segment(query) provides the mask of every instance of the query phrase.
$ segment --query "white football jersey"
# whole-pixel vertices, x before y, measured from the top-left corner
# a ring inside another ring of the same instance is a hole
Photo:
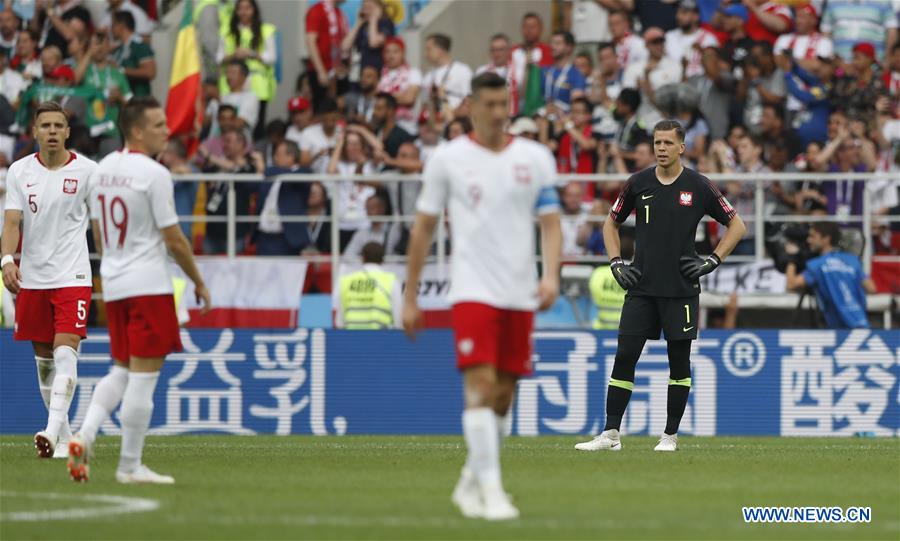
[[[88,204],[89,178],[97,166],[96,162],[70,151],[69,161],[61,168],[51,171],[43,165],[37,153],[22,158],[10,166],[7,175],[6,209],[23,211],[23,241],[20,268],[22,277],[21,286],[26,289],[51,289],[67,287],[92,287],[92,279],[86,233],[89,222]]]
[[[538,306],[535,258],[535,216],[559,211],[555,160],[547,148],[535,142],[516,137],[500,152],[489,150],[470,137],[459,137],[436,149],[424,170],[422,192],[417,204],[418,211],[435,216],[448,207],[452,242],[450,303],[479,302],[501,309],[534,310]]]
[[[92,178],[90,201],[92,218],[99,223],[103,251],[100,270],[102,279],[104,301],[108,302],[132,297],[173,293],[173,284],[167,261],[167,254],[161,229],[178,223],[174,202],[174,191],[172,178],[169,170],[144,154],[123,150],[110,154],[101,161]]]

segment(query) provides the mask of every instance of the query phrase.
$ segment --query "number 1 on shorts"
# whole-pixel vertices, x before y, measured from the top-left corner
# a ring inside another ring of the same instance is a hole
[[[689,324],[690,324],[690,317],[689,306],[690,305],[686,304],[684,306],[686,314],[686,323]]]

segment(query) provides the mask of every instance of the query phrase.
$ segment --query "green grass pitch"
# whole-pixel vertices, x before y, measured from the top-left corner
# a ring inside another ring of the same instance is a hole
[[[519,520],[500,524],[462,518],[448,500],[465,454],[462,437],[343,437],[199,436],[149,437],[144,461],[159,472],[176,476],[175,486],[121,486],[114,481],[119,439],[101,436],[96,447],[90,483],[78,485],[68,479],[64,461],[35,459],[29,436],[0,437],[0,539],[479,539],[875,539],[900,539],[900,439],[702,438],[683,437],[678,453],[653,453],[653,438],[625,436],[621,453],[580,453],[572,448],[578,437],[508,438],[503,447],[503,481],[523,514]],[[740,510],[742,506],[871,506],[873,520],[868,524],[744,524]],[[113,515],[108,512],[137,503],[159,508]]]

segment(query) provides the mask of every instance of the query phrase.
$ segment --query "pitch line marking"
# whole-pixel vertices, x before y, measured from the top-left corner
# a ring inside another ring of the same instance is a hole
[[[50,520],[65,520],[94,518],[131,513],[156,511],[160,506],[159,501],[150,499],[106,494],[69,494],[49,492],[38,493],[10,491],[0,491],[0,497],[23,497],[27,498],[57,500],[75,499],[110,504],[105,507],[72,508],[48,511],[23,511],[0,513],[0,521],[25,522],[34,522]]]

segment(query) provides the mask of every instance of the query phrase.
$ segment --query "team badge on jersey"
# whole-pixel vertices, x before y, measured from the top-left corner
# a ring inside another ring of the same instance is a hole
[[[514,165],[514,175],[517,183],[526,185],[532,183],[531,173],[529,167],[526,165]]]
[[[679,203],[683,206],[692,206],[692,196],[693,196],[692,192],[686,192],[682,191],[680,194]]]
[[[78,179],[70,179],[66,178],[68,179],[64,179],[63,188],[63,192],[67,194],[75,194],[77,191]]]

